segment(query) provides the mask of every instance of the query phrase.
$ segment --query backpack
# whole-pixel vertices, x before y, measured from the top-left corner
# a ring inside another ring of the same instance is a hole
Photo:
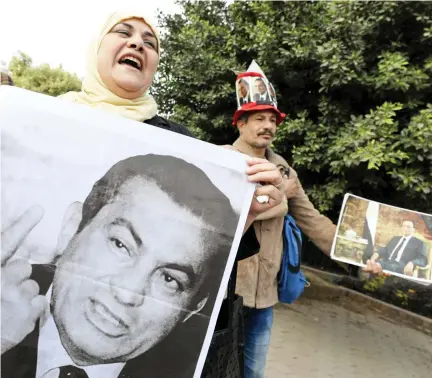
[[[285,217],[283,231],[283,253],[281,267],[278,276],[278,293],[279,301],[283,303],[291,304],[301,296],[307,283],[308,283],[300,268],[301,262],[302,235],[300,230],[297,226],[294,219],[291,215],[287,214]]]

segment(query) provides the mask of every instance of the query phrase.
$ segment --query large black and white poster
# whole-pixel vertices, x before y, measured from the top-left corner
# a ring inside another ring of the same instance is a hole
[[[206,355],[245,223],[254,188],[245,175],[245,157],[238,153],[184,136],[65,101],[11,87],[0,87],[2,264],[1,269],[1,377],[6,378],[53,378],[73,376],[95,378],[140,377],[199,377]]]

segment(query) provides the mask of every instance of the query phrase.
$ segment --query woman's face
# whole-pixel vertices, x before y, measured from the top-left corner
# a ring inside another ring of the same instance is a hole
[[[97,57],[97,68],[101,78],[109,90],[118,96],[127,99],[134,99],[139,97],[144,94],[151,84],[158,65],[159,58],[158,51],[157,40],[151,29],[142,19],[132,18],[133,19],[123,20],[114,26],[103,39]]]

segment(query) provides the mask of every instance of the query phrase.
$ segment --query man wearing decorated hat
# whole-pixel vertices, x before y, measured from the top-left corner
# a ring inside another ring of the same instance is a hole
[[[261,95],[257,96],[253,95],[248,103],[238,103],[238,108],[233,117],[233,124],[239,129],[239,137],[231,148],[250,156],[265,158],[279,167],[284,182],[283,189],[285,197],[281,204],[258,216],[253,224],[260,246],[259,253],[238,263],[237,293],[243,297],[245,309],[245,378],[263,378],[273,319],[273,306],[278,302],[277,279],[282,257],[283,245],[282,235],[285,216],[289,211],[302,231],[325,253],[329,256],[336,229],[335,225],[327,218],[317,211],[306,195],[295,172],[282,157],[273,152],[270,146],[276,134],[278,125],[287,117],[277,107],[276,96],[273,88],[258,65],[253,61],[247,72],[238,75],[236,83],[237,91],[240,80],[247,83],[250,88],[255,88]],[[271,92],[272,96],[261,96]],[[254,85],[259,82],[263,88]]]

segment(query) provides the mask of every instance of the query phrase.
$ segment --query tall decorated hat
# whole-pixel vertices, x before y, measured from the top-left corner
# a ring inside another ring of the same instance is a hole
[[[263,72],[256,62],[252,61],[247,71],[238,75],[235,83],[237,96],[237,109],[234,115],[232,124],[236,125],[238,120],[245,112],[254,111],[273,110],[277,116],[277,126],[285,119],[286,115],[277,109],[277,103],[276,94],[273,85],[268,80]]]

